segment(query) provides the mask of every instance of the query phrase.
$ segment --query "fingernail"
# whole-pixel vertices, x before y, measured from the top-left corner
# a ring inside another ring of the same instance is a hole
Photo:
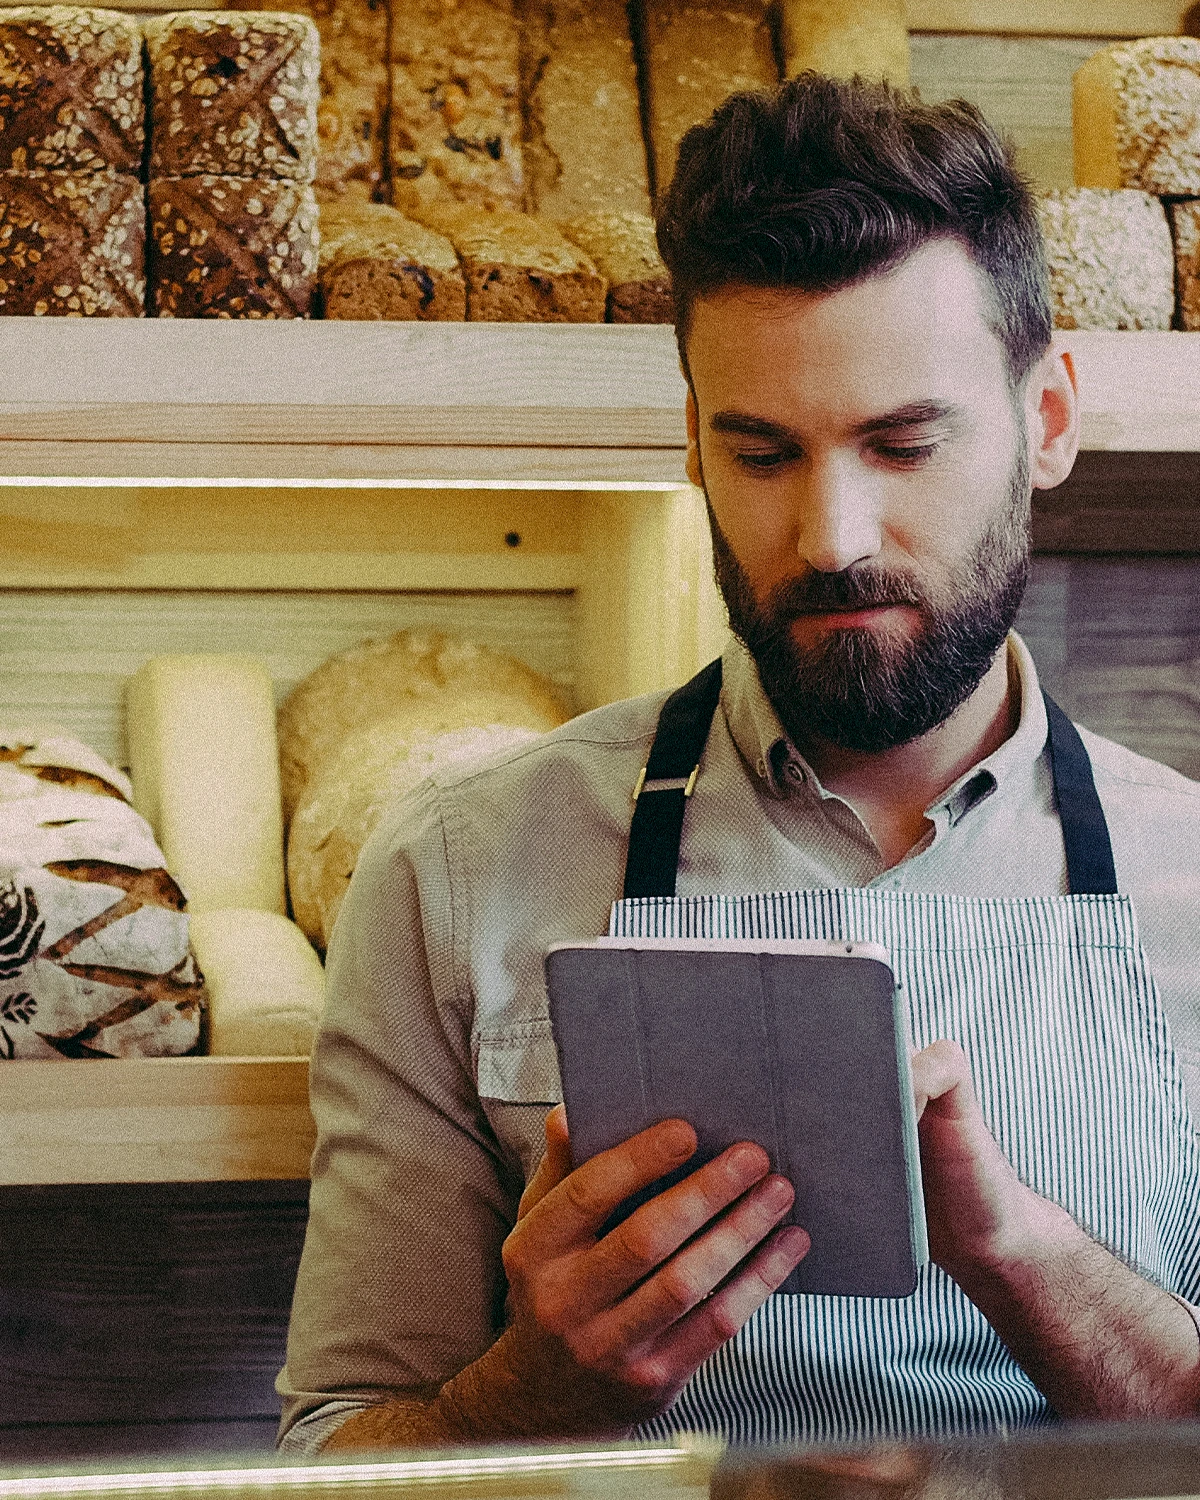
[[[696,1138],[693,1129],[684,1121],[673,1120],[665,1122],[659,1127],[661,1132],[660,1138],[663,1148],[671,1155],[682,1161],[694,1154],[696,1147]]]
[[[728,1165],[737,1177],[748,1182],[753,1182],[764,1175],[769,1166],[765,1152],[759,1147],[747,1143],[731,1148],[727,1158]]]
[[[781,1210],[790,1204],[794,1196],[794,1191],[791,1184],[787,1179],[780,1177],[772,1177],[765,1182],[761,1190],[763,1203],[768,1208]]]

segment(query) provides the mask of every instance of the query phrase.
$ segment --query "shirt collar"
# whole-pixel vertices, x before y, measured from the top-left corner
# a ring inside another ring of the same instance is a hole
[[[785,799],[804,787],[821,796],[830,796],[807,761],[791,743],[761,685],[755,663],[746,648],[732,635],[723,654],[722,704],[733,740],[760,788],[768,795]],[[952,827],[1020,770],[1028,767],[1040,756],[1046,744],[1048,723],[1034,663],[1025,644],[1015,631],[1009,634],[1007,647],[1010,682],[1019,694],[1020,712],[1016,731],[996,750],[959,778],[925,812],[931,822],[945,822]]]

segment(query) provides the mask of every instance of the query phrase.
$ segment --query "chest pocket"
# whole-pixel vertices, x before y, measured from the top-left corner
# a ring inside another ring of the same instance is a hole
[[[479,1034],[475,1060],[477,1088],[484,1111],[501,1146],[512,1161],[519,1165],[524,1181],[529,1182],[543,1154],[545,1145],[544,1118],[562,1096],[559,1069],[548,1015]]]

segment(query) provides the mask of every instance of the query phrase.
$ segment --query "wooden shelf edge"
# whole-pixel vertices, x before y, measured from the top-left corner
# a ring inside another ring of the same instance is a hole
[[[306,1177],[315,1133],[308,1105],[308,1059],[303,1057],[261,1058],[209,1057],[107,1061],[22,1061],[0,1064],[0,1131],[5,1144],[0,1156],[0,1186],[98,1183],[298,1179]]]

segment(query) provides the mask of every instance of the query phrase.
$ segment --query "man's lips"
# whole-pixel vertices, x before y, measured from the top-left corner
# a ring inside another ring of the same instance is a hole
[[[804,621],[825,622],[845,628],[875,623],[883,615],[896,610],[912,610],[916,607],[906,601],[845,608],[831,607],[807,610],[796,616],[797,624]]]

